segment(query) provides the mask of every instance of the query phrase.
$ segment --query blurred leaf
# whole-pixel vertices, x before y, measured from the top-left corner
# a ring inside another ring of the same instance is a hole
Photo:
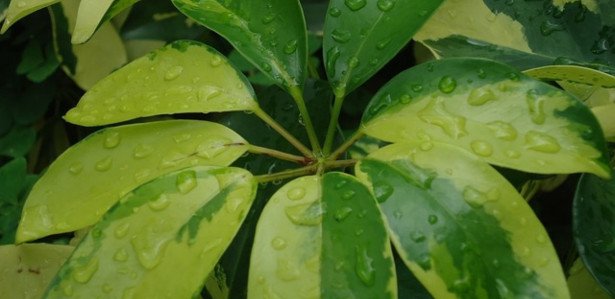
[[[615,76],[587,67],[572,65],[551,65],[529,69],[524,71],[524,74],[539,79],[549,81],[564,81],[607,88],[611,88],[615,87]]]
[[[329,0],[305,0],[301,2],[306,21],[307,28],[309,32],[315,33],[322,36],[323,28],[324,28],[325,18],[328,6]]]
[[[570,271],[570,275],[567,280],[568,287],[571,294],[571,299],[610,299],[614,297],[608,295],[600,286],[589,272],[583,263],[582,259],[578,258],[574,263]]]
[[[181,39],[196,39],[208,31],[204,27],[199,26],[193,21],[180,14],[170,1],[140,1],[134,5],[126,21],[122,27],[121,34],[123,39],[128,40],[137,40],[141,39],[154,40],[161,40],[170,42]]]
[[[0,0],[0,22],[2,22],[5,18],[8,8],[10,1],[11,0]]]
[[[0,244],[9,244],[15,242],[15,233],[20,216],[24,200],[27,193],[38,176],[27,175],[26,160],[21,157],[12,160],[0,168]]]
[[[10,109],[9,110],[10,104],[9,106],[10,101],[14,101],[9,97],[9,94],[3,90],[0,89],[0,138],[2,138],[11,128],[13,124],[13,118]]]
[[[9,3],[8,9],[4,18],[4,22],[2,27],[0,30],[0,34],[5,33],[8,29],[12,25],[22,18],[40,9],[44,8],[60,1],[61,0],[16,0]],[[0,9],[0,14],[2,11]],[[2,2],[6,3],[5,1]]]
[[[250,62],[241,54],[238,51],[234,49],[229,53],[228,58],[230,62],[238,69],[243,72],[251,71],[256,70],[256,67]]]
[[[98,28],[105,22],[109,20],[124,10],[140,0],[80,0],[79,10],[72,38],[72,43],[79,44],[84,43],[90,39]]]
[[[69,29],[70,25],[68,24],[68,20],[64,14],[63,8],[62,4],[57,3],[49,7],[49,11],[51,19],[51,23],[54,41],[53,42],[54,49],[57,56],[65,70],[70,75],[74,75],[76,66],[77,59],[73,51]]]
[[[322,48],[322,36],[317,35],[311,32],[309,32],[307,37],[309,38],[307,39],[308,45],[308,55],[314,55],[318,50]]]
[[[25,156],[27,154],[34,143],[36,138],[36,133],[33,128],[28,127],[14,126],[8,133],[0,138],[0,156],[7,156],[16,158]]]
[[[53,99],[56,90],[56,86],[52,82],[46,81],[40,84],[29,84],[23,93],[24,94],[19,95],[19,101],[15,101],[12,103],[10,108],[15,122],[20,125],[28,125],[33,123],[43,117]]]
[[[162,40],[135,39],[133,40],[124,40],[124,43],[127,53],[128,60],[131,61],[135,60],[143,56],[147,55],[147,54],[165,46],[166,42]]]
[[[42,47],[37,39],[31,39],[26,46],[22,54],[21,60],[18,66],[17,65],[16,73],[22,75],[26,74],[33,70],[39,66],[44,62],[43,51]]]

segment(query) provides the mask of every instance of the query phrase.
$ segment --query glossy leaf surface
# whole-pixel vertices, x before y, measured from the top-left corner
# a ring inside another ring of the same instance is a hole
[[[298,178],[284,186],[270,199],[261,216],[257,229],[251,259],[248,298],[293,298],[299,293],[311,298],[396,298],[396,284],[393,259],[385,227],[376,203],[368,189],[353,177],[342,173],[330,172],[321,178],[316,176]]]
[[[224,37],[243,55],[278,84],[286,89],[302,87],[306,75],[307,49],[307,38],[304,17],[298,0],[245,1],[241,0],[232,0],[228,1],[216,0],[193,1],[185,0],[173,0],[174,5],[184,14]]]
[[[2,265],[2,271],[0,271],[0,291],[4,298],[41,298],[47,286],[54,276],[57,271],[70,255],[74,248],[71,246],[39,243],[39,244],[8,245],[0,246],[0,265]]]
[[[18,1],[10,1],[6,14],[4,18],[4,22],[0,30],[0,34],[4,33],[15,23],[22,18],[40,9],[44,8],[60,1],[61,0],[22,0]]]
[[[170,121],[145,123],[106,129],[92,135],[67,150],[53,163],[34,187],[25,204],[17,235],[17,241],[22,242],[36,239],[52,234],[73,231],[96,223],[105,212],[123,196],[138,186],[163,174],[193,165],[228,166],[246,151],[245,142],[240,136],[222,125],[203,121]]]
[[[613,199],[615,192],[615,178],[608,181],[586,174],[580,180],[576,192],[573,205],[573,232],[579,253],[583,260],[588,270],[598,282],[611,296],[615,296],[615,220],[613,216],[615,212],[615,203]]]
[[[194,41],[178,41],[134,61],[100,81],[82,97],[78,105],[69,111],[65,117],[69,122],[86,126],[95,126],[119,122],[141,117],[164,114],[199,112],[203,113],[227,111],[250,110],[257,106],[252,90],[244,76],[229,65],[225,57],[212,48]]]
[[[323,51],[327,74],[337,96],[343,96],[350,92],[368,79],[383,66],[403,47],[443,1],[439,0],[425,1],[408,1],[386,0],[371,1],[361,0],[334,0],[330,2],[324,28]]]
[[[370,185],[388,222],[392,241],[408,267],[431,293],[436,298],[568,298],[564,276],[555,251],[543,227],[525,201],[508,182],[486,163],[466,151],[445,144],[433,142],[427,148],[423,142],[394,144],[383,148],[358,164],[355,170],[360,180]]]
[[[162,297],[189,298],[199,291],[206,277],[231,241],[239,227],[255,195],[256,183],[249,172],[237,168],[193,167],[157,178],[128,194],[96,224],[78,246],[52,282],[45,298],[64,298],[68,296],[90,298],[102,294],[110,298],[158,298]]]
[[[109,20],[114,16],[118,14],[124,9],[140,0],[82,0],[79,5],[79,10],[75,26],[75,30],[72,33],[72,42],[77,44],[84,43],[89,40],[102,23]]]
[[[386,85],[374,96],[362,119],[363,131],[372,136],[390,142],[409,140],[438,141],[448,143],[468,150],[492,164],[534,173],[556,173],[591,172],[607,178],[610,173],[605,154],[605,143],[600,126],[591,111],[575,98],[562,91],[547,84],[530,78],[505,65],[482,59],[445,59],[419,65],[398,75]]]

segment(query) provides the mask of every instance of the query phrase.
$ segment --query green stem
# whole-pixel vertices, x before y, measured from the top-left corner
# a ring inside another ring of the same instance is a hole
[[[307,157],[314,157],[313,153],[304,145],[285,129],[269,115],[259,107],[253,110],[256,116],[257,116],[287,140],[291,144],[301,152],[301,153]]]
[[[328,128],[323,151],[324,156],[328,155],[332,147],[339,116],[342,106],[344,99],[344,95],[340,96],[336,95],[334,103]]]
[[[314,173],[317,168],[319,164],[313,164],[308,166],[300,168],[289,170],[271,174],[261,175],[255,176],[256,182],[263,183],[273,181],[286,179]]]
[[[320,144],[313,125],[307,108],[304,101],[302,91],[296,86],[292,86],[289,91],[297,105],[302,118],[305,125],[306,131],[311,144],[313,150],[318,156],[322,152]]]
[[[357,131],[339,147],[326,159],[330,160],[335,160],[359,139],[364,136],[364,134],[360,129]]]
[[[256,154],[264,154],[276,158],[283,160],[294,162],[305,165],[311,161],[308,158],[287,153],[272,149],[258,146],[254,145],[248,144],[248,152]]]

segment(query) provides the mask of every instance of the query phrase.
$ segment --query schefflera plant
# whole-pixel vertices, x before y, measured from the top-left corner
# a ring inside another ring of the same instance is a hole
[[[321,147],[303,98],[307,56],[306,28],[299,1],[254,1],[172,0],[178,10],[227,39],[240,52],[293,97],[304,120],[311,147],[305,146],[262,110],[247,80],[215,49],[194,41],[177,41],[128,64],[96,84],[66,116],[66,121],[83,126],[101,126],[153,115],[239,111],[252,112],[287,139],[300,153],[288,153],[250,143],[227,127],[209,121],[172,120],[108,127],[77,143],[54,162],[33,189],[25,205],[16,238],[18,243],[36,240],[49,235],[86,229],[87,233],[46,290],[45,297],[184,298],[197,294],[241,225],[255,197],[257,183],[292,178],[271,197],[259,218],[249,267],[248,298],[397,298],[397,282],[392,250],[396,250],[406,266],[435,298],[569,298],[563,272],[547,233],[522,196],[491,165],[544,174],[586,172],[605,178],[610,176],[601,129],[591,111],[568,93],[527,76],[506,65],[485,59],[459,58],[428,62],[401,73],[380,89],[371,101],[355,134],[333,150],[338,116],[346,95],[372,76],[400,50],[442,1],[331,0],[325,22],[323,48],[326,72],[335,95],[328,132]],[[244,169],[228,166],[248,151],[298,163],[300,167],[282,172],[254,175]],[[390,144],[360,159],[344,159],[345,150],[366,134]],[[217,283],[224,283],[217,272],[212,274]]]

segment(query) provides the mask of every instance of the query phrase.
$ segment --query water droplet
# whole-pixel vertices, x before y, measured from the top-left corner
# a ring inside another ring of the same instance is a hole
[[[392,186],[387,183],[383,182],[379,183],[374,185],[374,194],[378,202],[381,203],[385,202],[392,194],[394,190]]]
[[[382,40],[376,44],[376,48],[379,50],[382,50],[386,48],[391,41],[390,37]]]
[[[328,71],[329,70],[330,70],[334,71],[336,63],[341,53],[338,47],[331,47],[327,52],[326,63]]]
[[[297,225],[301,225],[312,226],[320,224],[322,220],[322,215],[324,212],[320,204],[316,203],[307,203],[286,207],[285,212],[287,216],[290,221]]]
[[[348,182],[347,180],[342,180],[335,185],[335,189],[339,189],[338,190],[344,187]]]
[[[376,272],[372,264],[373,260],[369,255],[366,247],[360,246],[356,246],[356,255],[355,272],[356,274],[364,285],[370,286],[374,285]]]
[[[524,246],[520,251],[520,255],[524,257],[525,257],[529,256],[531,252],[530,248],[529,248],[526,246]]]
[[[410,237],[414,242],[419,243],[420,243],[426,240],[426,236],[422,233],[418,231],[414,231],[410,236]]]
[[[117,132],[107,132],[103,144],[104,147],[109,149],[114,148],[118,146],[121,140],[120,134]]]
[[[438,84],[438,87],[440,91],[447,94],[451,93],[456,89],[457,83],[455,79],[449,76],[443,76],[440,80]]]
[[[189,171],[185,171],[178,174],[176,180],[176,185],[178,190],[183,194],[185,194],[189,192],[194,189],[197,185],[196,172],[191,170]]]
[[[540,259],[539,264],[540,267],[544,267],[548,265],[550,260],[549,259],[548,257],[544,257]]]
[[[432,214],[428,216],[428,222],[433,225],[437,223],[438,222],[438,218],[437,216]]]
[[[107,157],[98,161],[95,165],[95,169],[102,172],[106,171],[110,169],[112,165],[112,159],[111,157]]]
[[[351,34],[349,31],[345,30],[338,29],[334,29],[331,34],[331,37],[336,41],[340,43],[344,43],[348,42],[351,38]]]
[[[179,77],[182,73],[184,69],[182,66],[175,66],[173,67],[172,67],[166,72],[164,76],[164,80],[170,81],[175,79]]]
[[[63,292],[66,296],[71,297],[73,295],[74,291],[72,285],[73,284],[67,283],[62,287]]]
[[[269,24],[275,20],[276,15],[272,13],[266,15],[261,19],[262,23],[266,25]]]
[[[400,99],[400,103],[405,104],[407,104],[411,102],[412,98],[410,95],[406,94],[402,95]]]
[[[209,159],[213,158],[225,151],[227,143],[228,144],[232,141],[225,138],[216,138],[212,137],[198,145],[196,149],[197,156],[202,158]]]
[[[69,172],[74,175],[76,175],[82,172],[83,168],[83,164],[80,162],[73,162],[69,167]]]
[[[423,90],[423,86],[418,84],[415,84],[411,86],[412,91],[416,92],[417,93]]]
[[[297,49],[298,42],[295,38],[295,40],[292,40],[287,43],[284,48],[284,53],[289,55],[294,53]]]
[[[471,186],[466,186],[468,187],[464,188],[463,195],[464,200],[471,206],[475,208],[479,208],[483,205],[488,202],[497,201],[498,197],[497,193],[490,194],[486,194],[478,190]]]
[[[103,293],[107,294],[112,292],[113,290],[112,286],[109,284],[104,284],[102,287],[102,289]]]
[[[538,234],[536,238],[536,241],[540,244],[545,244],[547,240],[545,236],[546,235],[541,234]]]
[[[169,199],[166,194],[160,194],[158,197],[148,203],[148,205],[152,211],[160,211],[166,209],[170,204],[171,203]]]
[[[555,22],[551,20],[545,20],[545,21],[541,23],[540,30],[541,34],[544,36],[548,36],[557,31],[560,31],[565,30],[565,26],[563,24]]]
[[[492,130],[496,138],[498,138],[504,140],[511,141],[515,140],[517,136],[517,132],[514,127],[510,124],[505,122],[499,121],[494,121],[487,124],[487,127]]]
[[[209,101],[221,95],[222,95],[222,91],[218,88],[214,86],[206,85],[201,87],[200,87],[197,93],[197,98],[201,101],[206,102],[204,101]]]
[[[450,287],[453,292],[458,293],[467,293],[470,289],[471,286],[470,281],[468,277],[462,277],[464,278],[457,279],[454,281],[452,286]]]
[[[347,200],[348,200],[355,196],[356,192],[353,190],[346,190],[346,191],[342,193],[342,199]]]
[[[102,234],[102,230],[98,227],[94,227],[91,231],[90,233],[92,237],[92,238],[97,239],[101,238],[103,233]]]
[[[129,230],[130,224],[131,223],[124,223],[117,226],[114,232],[115,237],[119,239],[120,239],[126,236]]]
[[[348,64],[350,68],[354,68],[358,66],[359,65],[359,61],[357,57],[353,57],[349,59]]]
[[[526,100],[528,107],[531,119],[534,123],[538,124],[542,124],[545,122],[546,116],[544,112],[544,97],[537,95],[537,91],[532,89],[527,92],[526,96]]]
[[[490,89],[480,87],[482,88],[477,88],[472,90],[467,100],[468,105],[477,106],[483,105],[488,102],[496,99],[495,94]]]
[[[24,1],[21,1],[17,2],[17,7],[20,8],[24,8],[26,6],[26,2]]]
[[[154,152],[154,148],[150,146],[141,144],[140,144],[136,146],[133,151],[133,157],[137,159],[141,159],[146,157],[150,155]]]
[[[471,148],[474,153],[480,156],[484,157],[488,157],[492,155],[493,154],[493,150],[492,146],[488,143],[483,141],[477,140],[471,142]]]
[[[305,195],[305,189],[302,187],[297,187],[290,189],[287,193],[287,197],[291,200],[298,200],[302,199]]]
[[[132,239],[131,244],[136,254],[138,260],[141,265],[146,269],[152,269],[157,266],[160,262],[163,254],[169,241],[168,239],[160,239],[156,240],[151,236],[139,236]]]
[[[394,8],[395,2],[396,1],[390,0],[380,0],[377,2],[377,6],[381,11],[385,12],[389,11]]]
[[[119,262],[123,262],[127,260],[128,259],[128,255],[127,251],[123,248],[121,248],[117,250],[113,257],[114,260]]]
[[[278,278],[284,281],[291,281],[295,280],[300,277],[300,273],[299,269],[288,260],[287,259],[279,258],[277,262],[276,275]]]
[[[135,297],[136,287],[129,287],[131,288],[127,288],[123,291],[122,298],[123,299],[132,299]]]
[[[193,136],[189,133],[185,132],[186,133],[183,133],[173,136],[175,143],[181,143],[190,140],[192,137]]]
[[[465,128],[466,119],[463,117],[455,115],[446,110],[444,106],[443,99],[437,97],[437,99],[430,101],[426,107],[420,111],[418,113],[419,118],[425,122],[439,127],[449,136],[456,139],[467,135]]]
[[[268,63],[262,63],[261,65],[262,69],[266,72],[271,72],[272,68],[271,67]]]
[[[560,151],[561,147],[558,142],[555,138],[549,135],[536,131],[529,131],[525,136],[525,142],[526,148],[536,151],[546,153],[556,153]]]
[[[272,239],[271,244],[272,247],[277,250],[281,250],[285,248],[286,248],[287,244],[285,240],[279,237],[276,237]]]
[[[345,5],[352,11],[357,11],[363,8],[366,4],[366,0],[345,0]]]
[[[515,159],[520,157],[521,155],[518,151],[512,150],[507,150],[505,154],[509,158]]]
[[[599,38],[601,39],[596,40],[592,46],[591,48],[591,52],[594,54],[598,55],[608,51],[609,47],[609,43],[608,39],[604,38]]]
[[[99,265],[99,261],[97,258],[93,258],[86,264],[81,266],[74,269],[72,273],[72,276],[74,280],[80,283],[85,283],[89,281],[97,270],[98,270]]]
[[[347,218],[351,213],[352,212],[352,208],[347,206],[341,208],[336,211],[334,217],[336,221],[340,222]]]
[[[329,9],[329,12],[328,10],[330,16],[335,17],[339,17],[341,14],[341,10],[335,7],[333,7]]]

